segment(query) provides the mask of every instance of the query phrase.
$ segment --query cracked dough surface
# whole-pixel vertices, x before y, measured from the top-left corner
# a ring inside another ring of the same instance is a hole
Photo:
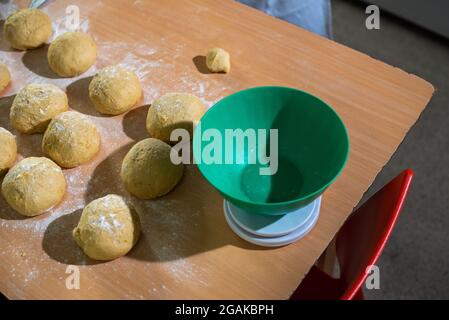
[[[66,181],[61,169],[54,162],[47,158],[43,157],[30,157],[22,160],[15,165],[6,175],[2,184],[2,193],[8,204],[19,213],[25,216],[35,216],[44,213],[59,203],[63,199],[66,188]]]
[[[80,113],[73,111],[67,111],[56,116],[50,123],[43,137],[42,144],[42,148],[43,152],[49,155],[51,159],[64,168],[72,168],[87,162],[96,155],[100,147],[100,136],[94,123],[86,116]]]
[[[188,93],[168,93],[155,100],[150,107],[147,115],[146,126],[147,130],[151,137],[159,139],[170,144],[170,134],[175,129],[184,129],[188,131],[192,140],[193,128],[199,121],[205,112],[205,106],[199,98],[192,94]]]
[[[102,69],[94,76],[89,85],[89,96],[97,111],[104,114],[117,115],[127,111],[137,104],[142,94],[142,88],[139,79],[135,73],[120,66],[114,65]]]
[[[140,223],[139,218],[132,205],[128,204],[123,198],[117,195],[107,195],[107,196],[94,200],[87,205],[84,209],[77,227],[73,231],[73,236],[76,242],[82,249],[86,255],[95,260],[111,260],[127,254],[139,239],[140,231]]]
[[[10,112],[10,117],[11,125],[20,132],[30,134],[44,132],[52,118],[64,111],[68,110],[68,98],[64,91],[51,84],[29,84],[19,91],[14,99]]]

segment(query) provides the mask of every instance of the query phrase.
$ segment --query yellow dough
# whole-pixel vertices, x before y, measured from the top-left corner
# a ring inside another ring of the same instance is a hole
[[[97,50],[96,45],[92,39],[88,34],[81,32],[68,32],[59,36],[53,41],[49,47],[47,55],[49,65],[54,72],[60,76],[65,77],[71,77],[79,75],[88,70],[96,61]]]
[[[8,169],[12,167],[14,163],[17,156],[17,146],[16,141],[14,135],[4,128],[0,127],[0,176],[6,173]]]
[[[146,128],[151,137],[170,143],[170,134],[175,129],[181,128],[187,130],[192,138],[193,127],[198,123],[206,110],[204,105],[199,98],[194,95],[187,93],[168,93],[159,98],[154,101],[149,109],[146,122]]]
[[[162,141],[153,138],[149,138],[141,141],[134,145],[124,158],[121,170],[121,177],[125,187],[130,193],[139,198],[144,199],[150,199],[165,195],[175,187],[180,180],[183,174],[183,164],[176,165],[171,162],[170,155],[171,147]]]
[[[224,49],[218,48],[214,48],[210,50],[209,50],[207,54],[206,55],[206,64],[209,71],[214,72],[222,72],[227,73],[229,72],[231,67],[230,60],[230,54],[226,51]]]
[[[86,255],[95,260],[112,260],[127,254],[138,241],[140,233],[140,223],[138,215],[132,206],[127,204],[123,198],[117,195],[108,195],[90,202],[84,209],[78,225],[73,231],[73,236],[76,242],[82,249]]]
[[[4,63],[0,62],[0,93],[7,87],[10,82],[11,77],[10,74],[10,73],[7,67]]]
[[[139,79],[134,72],[116,65],[107,67],[99,71],[93,78],[89,86],[89,96],[97,111],[104,114],[117,115],[125,112],[132,108],[140,99],[142,92],[141,85]]]
[[[44,132],[52,118],[64,111],[68,110],[68,101],[67,96],[64,91],[51,84],[30,84],[20,90],[14,99],[10,112],[10,117],[11,125],[20,132],[30,134]]]
[[[55,163],[49,159],[44,157],[30,157],[22,160],[13,167],[6,175],[2,184],[2,194],[10,206],[21,214],[27,216],[35,216],[43,213],[60,203],[65,193],[66,187],[65,179],[61,169]]]
[[[100,136],[94,123],[86,116],[80,113],[73,111],[67,111],[56,116],[50,123],[43,137],[42,146],[43,151],[47,154],[58,164],[62,167],[69,168],[75,167],[88,161],[99,152],[100,144]]]
[[[4,36],[13,48],[23,50],[36,48],[44,44],[48,40],[52,33],[52,24],[50,19],[46,13],[37,9],[23,9],[17,11],[9,16],[4,23]]]

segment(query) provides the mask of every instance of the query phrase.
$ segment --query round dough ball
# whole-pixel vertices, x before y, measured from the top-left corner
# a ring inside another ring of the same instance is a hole
[[[193,128],[199,121],[203,115],[206,109],[204,105],[199,98],[194,95],[187,93],[168,93],[159,98],[154,101],[149,109],[146,121],[146,127],[149,134],[154,138],[170,143],[170,134],[175,129],[186,129],[190,134],[191,138],[193,133]]]
[[[66,189],[66,182],[62,171],[54,162],[47,158],[43,157],[30,157],[22,160],[13,167],[6,175],[2,184],[2,194],[10,206],[21,214],[27,216],[35,216],[43,213],[55,206],[62,200]]]
[[[210,50],[209,50],[207,54],[206,55],[206,64],[209,71],[214,72],[221,72],[228,73],[230,70],[231,65],[230,62],[230,54],[226,51],[224,49],[218,48],[214,48]]]
[[[48,15],[41,10],[28,8],[26,9],[19,10],[9,16],[4,23],[4,36],[13,48],[21,50],[36,48],[46,43],[52,33],[52,24]]]
[[[99,71],[93,78],[89,86],[89,96],[97,111],[104,114],[117,115],[125,112],[132,108],[140,99],[142,92],[141,84],[135,73],[119,66],[109,66]]]
[[[81,32],[68,32],[59,36],[53,41],[49,47],[47,55],[49,66],[57,75],[64,77],[71,77],[79,75],[88,70],[96,61],[97,50],[96,45],[92,39],[88,34]]]
[[[11,125],[20,132],[30,134],[44,132],[52,118],[64,111],[68,110],[68,98],[64,91],[51,84],[29,84],[19,91],[13,101],[10,113],[10,117]]]
[[[10,73],[7,67],[4,63],[0,62],[0,93],[7,87],[10,82],[11,78]]]
[[[167,144],[159,140],[153,138],[149,138],[141,141],[134,145],[124,158],[121,170],[121,177],[125,187],[130,193],[139,198],[144,199],[150,199],[165,195],[175,187],[180,180],[183,174],[183,164],[176,165],[171,162],[170,155],[171,147]]]
[[[84,209],[78,225],[73,231],[73,236],[76,242],[82,249],[86,255],[95,260],[112,260],[127,254],[138,240],[140,233],[140,223],[138,215],[132,206],[127,204],[123,198],[117,195],[108,195],[90,202]]]
[[[50,123],[43,137],[42,146],[43,151],[47,154],[57,163],[61,166],[67,168],[75,167],[88,161],[96,155],[100,147],[100,136],[94,123],[86,116],[80,113],[73,111],[67,111],[56,116]]]
[[[16,141],[14,135],[4,128],[0,127],[0,176],[4,174],[8,169],[12,167],[14,163],[17,156],[17,146]]]

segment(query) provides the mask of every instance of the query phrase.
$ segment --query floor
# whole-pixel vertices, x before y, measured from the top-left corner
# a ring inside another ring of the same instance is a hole
[[[380,30],[366,30],[365,25],[365,6],[356,1],[342,0],[332,0],[334,40],[428,80],[435,86],[436,92],[432,100],[406,138],[365,196],[369,196],[405,168],[411,168],[416,172],[409,195],[397,225],[378,264],[380,271],[380,290],[364,290],[368,299],[449,299],[449,134],[449,40],[441,38],[381,11]]]

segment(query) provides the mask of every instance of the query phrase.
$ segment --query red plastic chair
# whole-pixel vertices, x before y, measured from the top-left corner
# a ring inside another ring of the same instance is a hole
[[[340,269],[340,278],[336,279],[314,266],[291,297],[292,300],[348,300],[363,299],[362,286],[367,276],[367,267],[375,264],[379,257],[392,231],[400,212],[407,194],[413,175],[413,170],[407,169],[390,182],[369,199],[351,215],[339,232],[336,241],[336,251]]]

